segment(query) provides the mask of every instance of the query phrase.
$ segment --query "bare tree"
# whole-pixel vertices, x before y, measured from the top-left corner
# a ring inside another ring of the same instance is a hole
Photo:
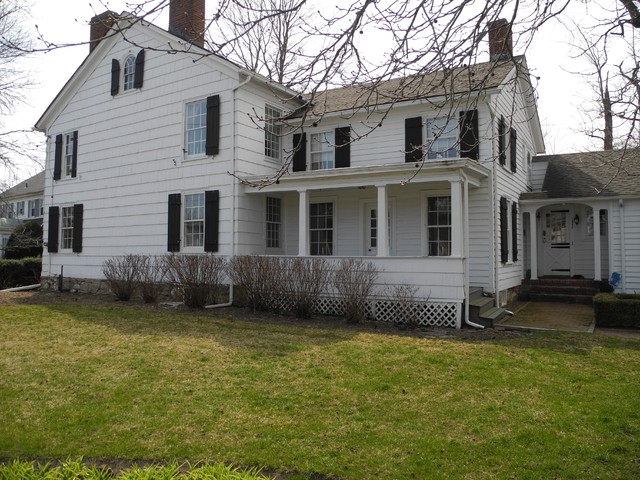
[[[24,161],[30,164],[38,160],[35,138],[28,129],[8,125],[7,121],[16,108],[24,101],[25,92],[32,84],[31,78],[21,62],[32,48],[30,37],[23,25],[28,12],[23,3],[16,0],[5,0],[0,3],[0,169],[6,173],[2,177],[6,179],[14,175],[18,164]]]

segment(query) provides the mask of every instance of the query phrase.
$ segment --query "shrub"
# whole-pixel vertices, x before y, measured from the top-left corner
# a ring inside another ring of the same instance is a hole
[[[160,295],[162,284],[166,277],[167,273],[167,264],[162,257],[148,256],[141,256],[138,274],[136,281],[139,288],[140,295],[145,303],[156,303]]]
[[[293,311],[298,318],[310,318],[313,312],[313,308],[319,297],[329,283],[331,271],[326,260],[322,258],[292,258],[286,260],[283,264],[284,280],[286,284],[285,288],[288,296],[289,296]]]
[[[8,240],[6,248],[5,258],[10,259],[19,259],[33,257],[42,257],[43,235],[42,226],[32,221],[19,224],[13,231]]]
[[[0,289],[11,288],[36,284],[40,282],[40,278],[42,265],[42,257],[30,257],[17,260],[11,259],[0,259]]]
[[[224,258],[210,254],[200,255],[173,255],[165,256],[166,273],[170,281],[180,290],[184,304],[191,308],[202,308],[208,304],[215,303],[215,297],[221,286],[228,265]]]
[[[348,323],[357,323],[366,317],[366,304],[372,292],[379,273],[374,264],[368,261],[350,258],[341,261],[335,273],[334,282],[334,287],[344,302],[345,308],[345,317]]]
[[[640,310],[640,295],[634,294],[622,294],[600,293],[593,298],[596,326],[601,327],[613,327],[640,328],[640,316],[638,313]]]
[[[141,255],[128,254],[122,257],[116,257],[106,260],[103,264],[102,271],[104,276],[112,291],[116,296],[118,300],[125,301],[130,300],[136,286],[144,256]]]
[[[278,257],[244,255],[235,257],[231,260],[229,272],[234,284],[242,289],[249,305],[254,310],[271,310],[278,311],[283,309],[285,292],[289,283],[286,279],[285,259]]]
[[[418,287],[406,284],[395,284],[387,287],[387,292],[386,296],[393,309],[396,319],[395,321],[416,328],[419,324],[419,318],[416,310],[415,297]]]

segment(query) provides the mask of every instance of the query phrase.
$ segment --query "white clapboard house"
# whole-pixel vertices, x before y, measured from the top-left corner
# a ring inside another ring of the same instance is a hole
[[[71,279],[100,280],[104,260],[129,253],[180,254],[323,256],[336,262],[345,257],[366,258],[380,269],[380,285],[407,284],[418,286],[417,296],[428,304],[422,323],[460,327],[469,317],[465,311],[472,289],[483,289],[500,307],[528,276],[535,279],[548,271],[544,248],[531,248],[535,241],[543,242],[540,226],[558,198],[519,200],[542,186],[544,174],[533,158],[545,150],[525,57],[512,55],[509,25],[499,21],[489,28],[489,62],[417,77],[394,79],[371,88],[358,86],[326,91],[307,102],[307,98],[203,49],[202,36],[188,33],[204,31],[204,2],[171,1],[168,31],[126,14],[104,13],[91,20],[91,51],[36,124],[48,138],[45,196],[43,279],[56,279],[62,270]],[[575,214],[596,233],[599,223],[587,220],[588,212],[612,209],[594,200],[569,210],[565,225],[572,226]],[[607,276],[614,267],[592,268],[577,259],[563,275]],[[613,252],[599,257],[603,264],[621,256]],[[599,243],[602,251],[616,247],[605,240]],[[197,10],[185,17],[186,4]]]

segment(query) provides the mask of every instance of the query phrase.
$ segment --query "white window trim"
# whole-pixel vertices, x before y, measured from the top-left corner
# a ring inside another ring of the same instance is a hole
[[[285,229],[284,225],[285,215],[285,204],[284,200],[281,195],[275,195],[269,194],[265,196],[265,209],[264,213],[265,215],[264,232],[264,245],[267,252],[274,253],[282,253],[286,251],[285,246]],[[266,216],[267,200],[269,198],[276,198],[280,200],[280,216],[279,247],[271,247],[267,246],[268,235],[267,228],[268,221]]]
[[[446,196],[451,197],[452,195],[450,189],[436,189],[432,190],[421,190],[421,211],[422,225],[421,232],[422,256],[430,258],[453,258],[450,256],[432,256],[428,255],[429,250],[428,247],[428,226],[429,228],[428,219],[428,198],[433,197]],[[452,237],[453,235],[453,224],[452,227]],[[452,242],[453,238],[451,238]]]
[[[265,141],[266,141],[268,133],[273,135],[278,138],[278,152],[277,158],[269,155],[268,156],[265,150],[265,159],[269,162],[280,164],[283,158],[283,124],[277,124],[280,130],[279,134],[275,134],[267,131],[267,125],[269,124],[267,120],[267,109],[270,109],[276,112],[278,112],[280,117],[283,115],[283,110],[274,106],[269,104],[265,104],[264,119],[264,127]],[[265,149],[266,151],[266,144]]]
[[[62,177],[66,179],[70,179],[75,178],[72,176],[73,162],[73,155],[77,147],[77,138],[73,145],[74,150],[70,153],[71,159],[71,165],[68,164],[68,160],[69,154],[67,150],[68,144],[68,139],[74,136],[74,131],[63,133],[62,159],[62,163],[61,167],[62,171]],[[70,166],[70,170],[68,172],[68,165]]]
[[[61,205],[60,208],[59,244],[61,252],[73,252],[73,233],[74,224],[73,226],[74,216],[74,205]],[[71,212],[71,227],[64,227],[64,214],[66,208]],[[70,244],[69,248],[64,246],[64,233],[65,229],[71,229]]]
[[[338,241],[338,220],[337,201],[337,197],[333,196],[331,197],[326,197],[310,198],[308,204],[308,209],[307,213],[308,217],[308,245],[307,245],[309,256],[316,257],[334,257],[339,256]],[[333,203],[333,216],[332,255],[311,255],[311,217],[310,210],[311,204],[315,204],[318,203]]]
[[[314,171],[331,170],[335,168],[335,129],[329,129],[325,130],[321,130],[309,133],[309,140],[307,143],[307,171]],[[332,142],[324,141],[320,143],[330,145],[332,156],[332,166],[327,168],[320,168],[315,170],[312,168],[313,166],[312,154],[315,153],[325,152],[323,151],[314,152],[310,149],[313,142],[311,138],[315,135],[325,135],[329,134],[334,137]]]
[[[204,190],[195,190],[191,191],[182,192],[181,205],[180,239],[181,251],[185,253],[200,253],[204,252],[204,245],[205,241],[204,234],[206,227],[206,196]],[[186,235],[185,228],[187,220],[186,217],[186,197],[192,195],[201,195],[203,196],[203,220],[202,218],[203,226],[203,242],[202,246],[186,246]]]
[[[123,65],[122,72],[122,80],[121,78],[123,88],[122,89],[122,93],[129,93],[137,90],[135,87],[135,82],[136,60],[136,56],[132,54],[128,54],[124,59],[122,65]],[[131,88],[126,88],[127,83],[126,80],[126,72],[127,62],[132,58],[132,65],[133,71],[130,73],[131,77]]]
[[[455,157],[429,158],[430,149],[425,152],[425,161],[432,161],[445,160],[453,158],[460,158],[459,125],[459,119],[453,116],[457,115],[457,110],[451,112],[450,115],[428,116],[424,119],[424,133],[425,145],[428,144],[431,138],[429,134],[429,122],[443,118],[456,122],[455,123],[455,131],[453,148],[456,152]],[[439,136],[438,139],[451,138],[447,136]],[[434,151],[433,154],[437,154]]]
[[[206,104],[207,100],[206,97],[199,96],[186,100],[183,104],[182,127],[182,141],[183,159],[189,161],[203,159],[207,158],[206,151],[206,131],[207,125],[206,114],[205,112],[205,138],[204,149],[202,153],[188,154],[187,127],[187,110],[189,104],[197,102],[204,102],[206,112]]]

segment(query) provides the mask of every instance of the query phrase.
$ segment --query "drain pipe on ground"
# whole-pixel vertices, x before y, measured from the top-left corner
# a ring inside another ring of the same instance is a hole
[[[229,288],[229,301],[226,303],[217,304],[205,305],[204,309],[211,309],[218,308],[229,307],[233,305],[233,283],[230,283]]]

